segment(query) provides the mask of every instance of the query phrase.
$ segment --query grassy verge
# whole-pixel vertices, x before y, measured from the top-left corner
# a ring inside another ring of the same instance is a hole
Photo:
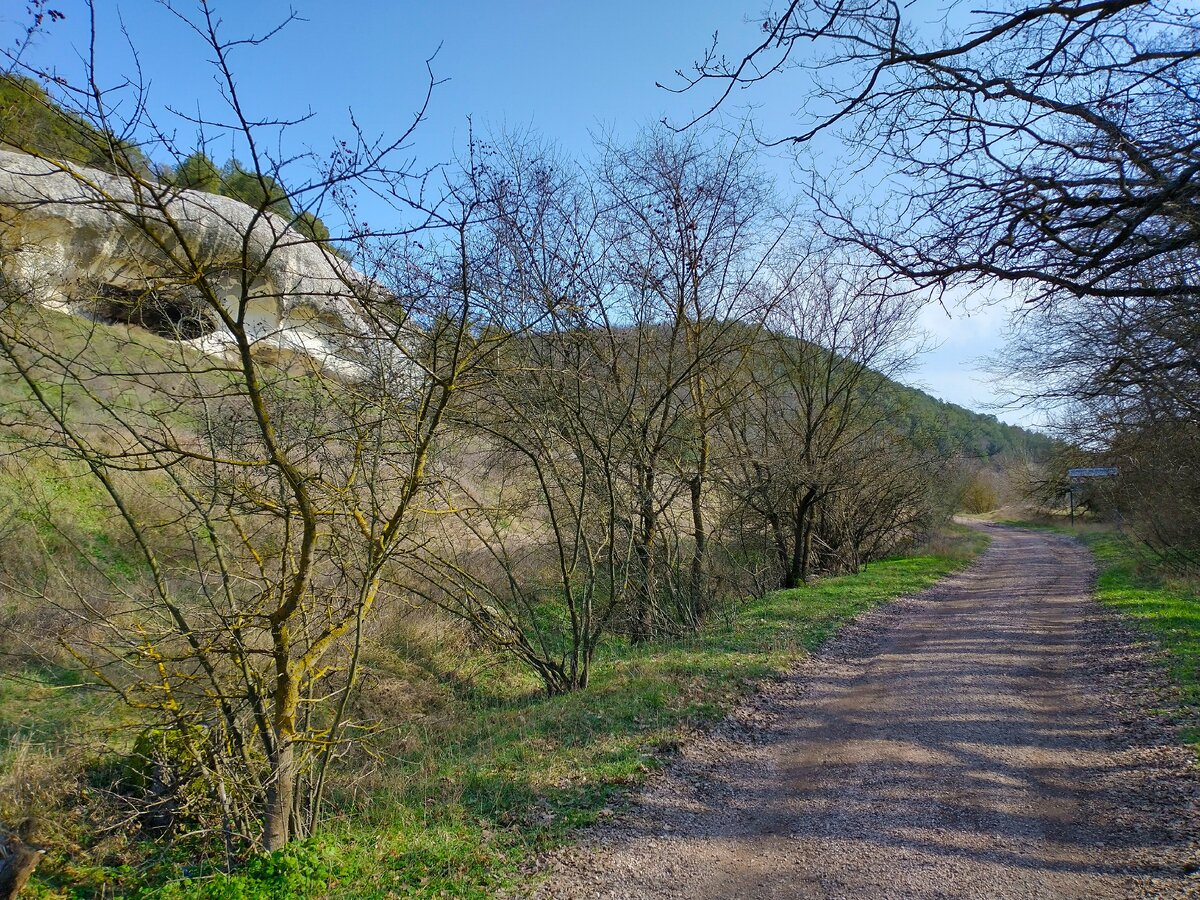
[[[165,900],[337,897],[346,898],[434,897],[481,898],[522,885],[522,872],[539,853],[573,840],[578,828],[613,814],[625,794],[662,766],[687,735],[717,720],[765,680],[782,674],[797,656],[816,649],[855,615],[901,595],[916,592],[970,561],[988,542],[982,533],[958,527],[916,555],[873,563],[857,576],[827,579],[799,589],[775,592],[745,605],[731,622],[713,626],[691,640],[636,647],[614,640],[602,649],[588,690],[547,699],[532,680],[501,666],[465,687],[445,688],[445,703],[428,714],[414,716],[378,736],[377,761],[332,799],[343,812],[318,838],[270,859],[259,859],[231,879],[184,860],[182,847],[168,848],[151,860],[127,844],[93,864],[56,851],[43,862],[27,895],[36,898],[129,896]],[[50,695],[53,686],[6,678],[0,682],[0,698],[24,708],[19,720],[0,716],[0,729],[50,740],[63,723],[49,712],[76,718],[87,712]],[[33,729],[31,711],[48,713]]]
[[[1005,523],[1031,527],[1044,528],[1075,537],[1092,550],[1098,567],[1097,600],[1121,612],[1134,625],[1154,638],[1163,650],[1163,663],[1179,693],[1180,707],[1178,711],[1181,738],[1200,752],[1200,583],[1171,572],[1152,554],[1137,547],[1128,537],[1109,525],[1082,524],[1074,529],[1057,522],[1024,521]]]
[[[482,898],[521,884],[521,871],[538,853],[573,839],[575,829],[612,814],[624,793],[661,767],[688,734],[717,720],[762,681],[783,673],[796,656],[817,648],[853,616],[896,597],[918,591],[970,561],[988,542],[982,533],[959,528],[919,555],[873,563],[859,576],[830,579],[799,589],[775,592],[742,608],[735,620],[687,641],[632,648],[615,641],[605,648],[588,691],[549,699],[537,694],[532,683],[497,678],[458,698],[441,726],[425,725],[395,737],[392,754],[353,797],[343,797],[347,814],[317,841],[291,851],[255,887],[250,876],[180,885],[153,896],[184,897],[321,896],[324,884],[334,885],[338,898],[440,897]]]

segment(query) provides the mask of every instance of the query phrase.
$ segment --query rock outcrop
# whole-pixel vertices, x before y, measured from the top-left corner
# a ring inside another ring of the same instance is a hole
[[[257,352],[306,356],[327,372],[354,379],[366,375],[379,358],[382,344],[361,313],[363,299],[380,297],[381,289],[326,247],[304,237],[276,215],[259,212],[237,200],[198,191],[143,184],[86,167],[70,166],[19,153],[0,150],[0,272],[10,285],[45,305],[104,321],[124,321],[191,344],[205,353],[222,354],[230,349],[234,337],[224,316],[241,321]]]

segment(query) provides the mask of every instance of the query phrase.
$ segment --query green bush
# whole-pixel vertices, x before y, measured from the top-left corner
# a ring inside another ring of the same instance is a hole
[[[138,900],[287,900],[317,896],[329,889],[337,876],[337,869],[325,848],[311,842],[293,844],[276,852],[251,858],[243,869],[235,874],[203,879],[195,878],[175,882],[162,888],[141,893]]]
[[[987,473],[976,473],[968,484],[964,491],[960,504],[962,511],[972,514],[981,514],[989,512],[997,508],[999,504],[999,496],[992,479]]]

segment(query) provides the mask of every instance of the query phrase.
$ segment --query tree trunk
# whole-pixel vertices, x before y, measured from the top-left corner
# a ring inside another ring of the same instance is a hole
[[[707,615],[708,609],[704,571],[707,536],[701,503],[703,483],[703,475],[698,475],[690,481],[691,506],[694,544],[691,564],[690,597],[691,627],[696,629]]]
[[[780,579],[780,587],[786,587],[786,579],[789,566],[789,557],[788,544],[781,518],[772,511],[768,516],[775,551],[779,567]]]
[[[653,493],[655,474],[652,469],[643,474],[643,493],[639,514],[640,535],[635,550],[639,568],[639,583],[634,593],[636,606],[633,612],[630,637],[631,643],[636,644],[651,640],[654,632],[653,612],[654,602],[654,565],[653,546],[656,529],[656,516],[653,504]]]
[[[812,553],[813,531],[811,517],[805,524],[800,557],[799,583],[805,583],[810,572]]]
[[[652,590],[653,568],[653,556],[651,544],[645,540],[640,540],[636,548],[636,553],[639,569],[639,583],[634,592],[635,607],[632,618],[630,638],[632,644],[644,643],[652,638],[654,629],[653,618],[653,595]]]
[[[274,749],[269,755],[271,778],[266,791],[263,844],[268,852],[273,852],[286,846],[290,839],[290,826],[296,778],[295,746],[290,736],[277,734]]]
[[[816,492],[810,489],[804,495],[797,504],[791,525],[792,543],[790,558],[784,576],[783,588],[794,588],[803,584],[808,573],[809,561],[811,550],[811,515],[815,499]]]
[[[268,853],[284,848],[291,838],[291,824],[298,773],[295,752],[296,718],[300,703],[299,682],[289,665],[288,649],[289,639],[287,626],[279,626],[274,630],[276,678],[274,697],[273,741],[268,751],[268,760],[270,769],[266,790],[263,820],[263,843]]]
[[[805,506],[802,501],[796,509],[791,522],[791,544],[790,553],[786,563],[782,586],[787,589],[794,588],[800,583],[802,562],[801,557],[803,545],[804,527],[806,513]]]

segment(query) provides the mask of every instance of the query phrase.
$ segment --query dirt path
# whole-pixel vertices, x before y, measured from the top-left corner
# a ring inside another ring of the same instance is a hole
[[[550,861],[540,896],[570,898],[1033,898],[1200,897],[1200,784],[1190,753],[1178,747],[1165,723],[1145,710],[1161,700],[1156,673],[1119,623],[1089,598],[1092,570],[1087,552],[1066,539],[1011,529],[992,529],[993,544],[974,566],[923,594],[869,614],[705,738],[690,746],[629,812],[591,834],[586,846]]]

